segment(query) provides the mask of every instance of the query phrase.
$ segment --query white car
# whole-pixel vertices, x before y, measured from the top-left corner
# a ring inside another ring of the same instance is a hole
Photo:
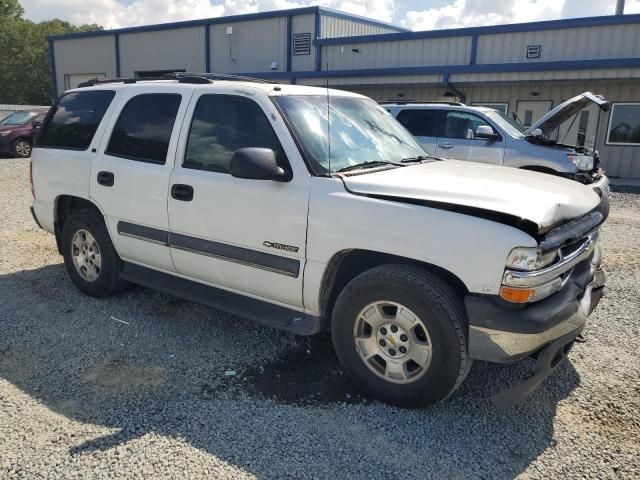
[[[418,142],[401,125],[371,99],[347,92],[292,85],[280,85],[223,76],[184,74],[169,80],[96,81],[65,93],[50,112],[37,139],[32,158],[33,212],[37,224],[54,235],[71,279],[80,290],[97,298],[117,293],[132,282],[226,310],[293,333],[307,335],[330,330],[341,365],[365,392],[386,402],[404,406],[430,405],[450,395],[464,380],[473,359],[507,363],[536,353],[539,360],[534,376],[501,397],[507,404],[521,399],[547,376],[573,343],[602,295],[605,278],[597,245],[598,232],[608,213],[608,199],[576,182],[547,175],[496,166],[429,159]]]

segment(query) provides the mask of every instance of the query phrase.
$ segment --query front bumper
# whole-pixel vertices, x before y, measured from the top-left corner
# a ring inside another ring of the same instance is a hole
[[[469,324],[469,354],[471,358],[490,362],[507,363],[515,361],[537,352],[560,338],[575,338],[585,325],[588,315],[594,310],[602,296],[607,275],[601,268],[601,255],[597,246],[588,259],[575,266],[567,283],[559,292],[543,300],[522,307],[505,302],[495,297],[467,295],[465,302]]]
[[[596,178],[594,182],[589,185],[597,192],[601,192],[603,196],[610,197],[611,194],[609,178],[603,173],[598,177]]]

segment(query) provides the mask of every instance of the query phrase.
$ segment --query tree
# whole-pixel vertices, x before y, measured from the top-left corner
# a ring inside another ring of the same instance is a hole
[[[53,100],[54,94],[51,79],[47,36],[52,35],[88,31],[102,30],[100,26],[94,24],[75,26],[65,21],[57,19],[35,23],[23,18],[23,10],[17,0],[0,0],[0,66],[0,103],[49,105]]]
[[[0,18],[20,18],[24,14],[24,10],[17,0],[0,0]]]

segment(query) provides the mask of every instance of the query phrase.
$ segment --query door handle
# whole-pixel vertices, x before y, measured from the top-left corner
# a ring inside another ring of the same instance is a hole
[[[446,149],[450,149],[454,147],[454,145],[450,143],[441,143],[443,144],[438,144],[438,148]]]
[[[112,172],[104,171],[100,171],[97,175],[97,182],[101,185],[105,186],[110,187],[114,185],[114,175]]]
[[[175,199],[181,201],[190,201],[193,199],[194,191],[192,186],[183,184],[174,184],[171,188],[171,196]]]

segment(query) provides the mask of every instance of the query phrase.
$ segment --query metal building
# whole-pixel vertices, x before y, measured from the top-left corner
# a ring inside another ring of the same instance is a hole
[[[199,71],[242,74],[309,85],[326,85],[360,92],[378,100],[411,101],[460,100],[470,104],[489,105],[507,112],[515,112],[529,124],[558,103],[586,90],[602,94],[614,104],[608,113],[592,109],[581,115],[579,125],[561,128],[558,137],[572,143],[580,129],[587,145],[598,149],[608,174],[613,177],[640,178],[640,15],[620,15],[473,28],[412,32],[396,26],[320,7],[308,7],[289,10],[49,37],[52,74],[57,94],[85,80],[97,77],[137,77],[154,76],[169,71]]]

